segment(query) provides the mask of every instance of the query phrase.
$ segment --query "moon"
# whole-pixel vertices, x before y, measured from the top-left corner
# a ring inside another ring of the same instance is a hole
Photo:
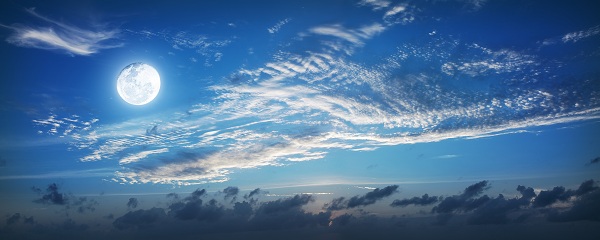
[[[160,76],[155,68],[145,63],[137,62],[139,63],[133,63],[125,67],[120,73],[117,80],[117,90],[122,99],[128,103],[134,105],[144,105],[150,102],[158,95],[160,88]]]

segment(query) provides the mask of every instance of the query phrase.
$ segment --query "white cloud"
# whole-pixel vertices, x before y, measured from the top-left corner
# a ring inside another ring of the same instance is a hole
[[[374,151],[378,149],[378,147],[364,147],[360,148],[350,149],[352,151],[356,151],[360,152],[365,151]]]
[[[359,45],[357,44],[362,44],[362,40],[360,36],[357,35],[354,31],[348,30],[344,28],[340,25],[328,25],[326,26],[321,26],[310,29],[310,32],[321,35],[324,35],[336,37],[343,39],[347,41]]]
[[[442,155],[434,157],[436,159],[445,159],[456,158],[460,156],[458,155],[452,154],[448,154],[446,155]]]
[[[118,162],[121,164],[127,164],[140,161],[150,155],[169,152],[168,148],[163,148],[159,149],[144,151],[133,154],[131,154],[128,156],[123,158]]]
[[[105,177],[114,174],[115,169],[109,168],[101,168],[97,169],[91,169],[72,171],[62,171],[58,172],[42,173],[30,175],[8,175],[0,176],[0,180],[7,180],[30,179],[45,179],[68,178],[78,178],[101,177]]]
[[[521,71],[525,68],[531,68],[539,64],[535,56],[520,53],[508,50],[503,50],[493,51],[475,44],[469,47],[477,54],[473,54],[477,58],[471,58],[466,61],[461,61],[461,59],[457,62],[446,62],[441,67],[441,71],[446,74],[452,76],[457,73],[461,73],[473,77],[489,74],[497,74]]]
[[[214,54],[214,61],[216,62],[220,61],[223,55],[222,53],[218,52]]]
[[[438,50],[435,55],[423,49],[417,50],[407,47],[377,66],[366,67],[343,58],[321,53],[307,53],[303,55],[280,53],[275,60],[255,69],[242,69],[237,73],[253,80],[252,84],[218,85],[209,88],[219,94],[215,104],[197,104],[187,113],[168,114],[171,118],[160,117],[164,114],[96,128],[91,138],[100,143],[81,161],[111,159],[121,153],[135,151],[143,146],[170,151],[151,153],[170,160],[167,164],[156,161],[138,161],[145,167],[132,169],[126,167],[117,174],[119,182],[140,183],[195,184],[213,181],[225,181],[234,170],[284,165],[288,162],[324,159],[332,149],[344,149],[354,151],[374,151],[380,146],[439,141],[452,138],[477,138],[519,132],[528,127],[599,118],[600,109],[575,110],[556,107],[557,94],[546,90],[511,91],[502,98],[474,94],[467,97],[442,90],[436,83],[437,76],[409,75],[397,80],[390,73],[401,67],[407,59],[405,51],[412,54],[411,61],[439,62],[440,66],[449,55]],[[485,74],[511,74],[516,76],[538,67],[534,57],[506,50],[495,51],[476,45],[468,45],[463,48],[470,52],[472,62],[454,62],[455,71],[470,71],[474,68]],[[151,126],[161,124],[161,134],[146,136],[140,126]],[[201,151],[183,160],[175,153]],[[135,160],[149,156],[139,151],[129,155]],[[511,113],[502,116],[502,112],[513,112],[524,114],[524,118],[513,119]],[[472,121],[473,124],[456,127],[452,121]],[[545,115],[530,115],[534,109],[545,111]],[[368,35],[375,31],[365,30],[360,33]],[[451,158],[457,155],[444,155],[439,158]]]
[[[286,24],[290,22],[292,20],[289,18],[287,18],[280,21],[272,27],[268,28],[267,31],[272,34],[279,32],[282,27]]]
[[[36,17],[43,20],[49,26],[41,27],[33,27],[16,24],[12,26],[3,26],[11,29],[15,31],[12,35],[7,38],[7,41],[18,46],[54,50],[61,50],[71,54],[87,56],[98,52],[103,49],[113,48],[122,46],[122,44],[111,42],[111,40],[116,40],[119,33],[119,29],[109,29],[111,30],[102,29],[88,30],[79,28],[72,25],[53,20],[36,13],[34,9],[27,9],[27,12]]]
[[[327,25],[319,26],[309,29],[310,33],[323,36],[329,36],[337,38],[345,41],[352,44],[348,46],[344,43],[338,42],[322,41],[323,44],[330,47],[335,50],[345,52],[349,55],[352,53],[352,48],[363,46],[365,41],[386,30],[386,27],[379,23],[373,23],[373,24],[364,26],[354,29],[349,29],[339,24]]]
[[[471,7],[473,11],[476,11],[480,9],[486,4],[487,0],[466,0],[465,2]]]
[[[397,14],[401,12],[406,10],[406,6],[404,5],[398,5],[389,10],[385,13],[384,18],[387,17],[389,17]]]
[[[579,100],[585,98],[567,88],[555,91],[541,88],[532,81],[540,70],[535,56],[508,50],[493,50],[474,44],[462,44],[457,40],[445,40],[436,35],[430,43],[400,44],[395,52],[376,63],[365,65],[353,61],[346,55],[337,55],[328,48],[322,52],[304,51],[300,53],[276,52],[271,61],[250,69],[241,69],[234,73],[248,80],[234,83],[225,81],[207,88],[216,94],[212,102],[197,103],[185,112],[167,112],[114,124],[101,125],[85,131],[74,129],[66,134],[78,134],[73,145],[88,153],[80,161],[120,160],[121,168],[113,181],[128,183],[196,184],[226,181],[235,170],[285,165],[297,161],[311,161],[325,158],[331,150],[373,151],[382,146],[439,141],[454,138],[477,138],[519,132],[528,127],[600,118],[598,103],[577,107],[572,106],[590,104]],[[312,37],[328,38],[325,42],[341,49],[349,50],[364,45],[367,40],[386,30],[390,25],[376,23],[356,28],[347,28],[339,24],[319,26],[309,29]],[[61,118],[56,116],[36,122],[58,133],[82,121],[75,117]],[[217,47],[202,37],[190,38],[191,34],[181,33],[173,41],[181,48],[202,49],[206,46]],[[501,89],[495,94],[460,88],[481,82],[485,87],[493,85]],[[390,18],[403,18],[408,9],[388,8]],[[146,127],[160,125],[159,134],[144,135]],[[410,64],[431,67],[431,71],[413,71]],[[453,81],[469,81],[476,77],[476,82],[453,87]],[[519,81],[521,88],[506,87],[505,81]],[[454,55],[457,49],[469,58]],[[438,158],[453,158],[457,155],[443,155]],[[216,50],[209,55],[216,58]]]
[[[385,8],[386,8],[391,4],[389,1],[381,0],[363,0],[359,2],[359,5],[366,6],[370,6],[374,9],[372,10],[379,10]]]
[[[586,38],[594,36],[600,34],[600,25],[598,26],[592,27],[586,30],[568,33],[562,37],[562,41],[565,43],[570,42],[576,42]]]

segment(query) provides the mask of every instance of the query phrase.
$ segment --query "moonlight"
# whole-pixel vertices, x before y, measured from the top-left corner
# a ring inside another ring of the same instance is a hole
[[[122,99],[128,103],[134,105],[144,105],[152,101],[157,96],[160,89],[160,77],[156,69],[149,65],[144,63],[132,63],[124,68],[120,73],[117,80],[117,90]]]

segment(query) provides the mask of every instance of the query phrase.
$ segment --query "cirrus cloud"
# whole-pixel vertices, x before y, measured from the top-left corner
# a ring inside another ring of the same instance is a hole
[[[21,47],[25,47],[52,50],[58,50],[69,54],[86,56],[98,53],[100,50],[119,47],[124,44],[114,42],[118,37],[119,29],[106,29],[97,27],[92,30],[80,28],[73,25],[53,20],[37,13],[34,8],[25,10],[31,15],[42,20],[44,26],[28,26],[20,24],[13,24],[12,26],[0,25],[6,28],[12,29],[14,33],[6,39],[10,43]]]

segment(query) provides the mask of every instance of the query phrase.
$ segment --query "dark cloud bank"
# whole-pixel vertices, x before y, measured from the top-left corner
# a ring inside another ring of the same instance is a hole
[[[111,226],[93,226],[78,223],[69,218],[60,223],[42,224],[35,221],[33,216],[25,216],[19,213],[5,216],[5,225],[0,230],[0,239],[107,239],[130,239],[134,238],[155,239],[177,238],[188,239],[360,239],[437,239],[442,238],[529,239],[596,239],[600,234],[600,189],[592,179],[582,183],[575,189],[569,189],[559,186],[536,193],[533,188],[519,185],[516,189],[518,196],[507,197],[503,195],[489,196],[484,193],[493,186],[486,180],[469,185],[459,194],[448,196],[433,196],[428,194],[408,198],[390,199],[398,194],[398,184],[375,189],[362,195],[335,198],[322,206],[322,211],[310,212],[304,207],[317,202],[313,195],[301,194],[269,201],[259,201],[265,191],[256,189],[244,195],[241,201],[234,200],[241,194],[237,187],[229,187],[211,195],[204,189],[199,189],[184,197],[174,193],[165,196],[166,205],[137,210],[138,198],[130,198],[125,204],[129,210],[123,215],[110,215]],[[33,201],[43,205],[53,205],[85,214],[86,210],[98,204],[92,199],[77,197],[61,193],[57,184],[51,184],[43,191],[38,188],[32,188],[41,196]],[[431,207],[429,212],[424,212],[419,216],[393,216],[389,217],[367,212],[363,207],[376,204],[389,204],[388,208]]]

